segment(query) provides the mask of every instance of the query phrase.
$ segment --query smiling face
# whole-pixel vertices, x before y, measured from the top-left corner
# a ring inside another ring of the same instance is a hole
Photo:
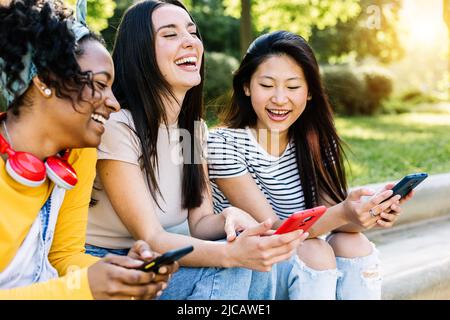
[[[258,67],[250,79],[250,83],[244,86],[244,91],[246,95],[250,97],[253,108],[257,116],[256,129],[265,129],[282,133],[286,133],[290,127],[300,116],[305,109],[308,98],[308,86],[301,66],[290,56],[283,54],[271,56],[264,60]]]
[[[83,48],[83,54],[77,60],[82,71],[91,71],[93,83],[96,90],[92,96],[93,91],[86,85],[82,92],[82,99],[78,101],[76,95],[73,97],[76,102],[74,110],[70,99],[61,99],[53,95],[51,99],[56,99],[52,105],[55,105],[52,117],[61,124],[60,137],[62,140],[61,144],[70,147],[95,147],[99,145],[101,140],[101,136],[105,130],[104,125],[112,112],[118,111],[120,107],[112,92],[111,88],[114,78],[114,70],[112,58],[106,49],[99,42],[88,40],[82,44]]]
[[[187,13],[183,8],[169,4],[158,7],[152,14],[152,20],[155,36],[155,50],[156,58],[159,70],[166,80],[175,94],[179,93],[183,95],[190,89],[201,82],[200,68],[202,63],[203,45],[197,34],[197,28]]]

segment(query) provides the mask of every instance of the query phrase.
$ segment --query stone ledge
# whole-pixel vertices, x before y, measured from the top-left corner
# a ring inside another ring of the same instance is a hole
[[[376,244],[382,261],[383,277],[383,299],[417,299],[439,297],[450,298],[450,287],[443,285],[450,282],[450,210],[448,215],[410,224],[387,230],[380,230],[366,233],[370,240]]]
[[[416,188],[414,197],[403,205],[403,211],[396,224],[397,225],[407,224],[412,222],[440,216],[450,213],[450,173],[445,173],[443,174],[431,175]],[[371,188],[376,191],[380,190],[386,183],[378,183],[365,186]]]

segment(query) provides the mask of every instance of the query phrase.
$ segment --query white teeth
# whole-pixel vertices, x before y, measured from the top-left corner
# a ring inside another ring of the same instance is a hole
[[[91,118],[94,120],[98,122],[99,122],[104,125],[105,124],[107,120],[102,115],[98,114],[93,114],[92,113]]]
[[[288,111],[290,110],[271,110],[269,109],[270,112],[274,114],[281,115],[285,115],[290,112]]]
[[[179,65],[182,64],[190,62],[188,63],[195,63],[196,65],[197,61],[197,58],[195,57],[190,57],[186,58],[183,58],[175,61],[175,64]]]

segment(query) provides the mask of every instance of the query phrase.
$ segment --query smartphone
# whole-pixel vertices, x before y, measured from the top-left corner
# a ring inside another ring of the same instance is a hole
[[[387,199],[382,202],[384,202],[396,195],[400,195],[402,198],[404,197],[410,192],[418,185],[428,177],[428,173],[413,173],[415,174],[410,174],[406,176],[400,181],[392,188],[393,192],[393,195]]]
[[[186,247],[185,247],[168,251],[160,256],[159,256],[150,262],[141,267],[142,272],[143,271],[150,272],[157,272],[160,266],[170,264],[178,260],[189,253],[193,251],[193,246],[191,245]]]
[[[302,229],[305,233],[328,209],[324,206],[319,206],[317,207],[298,212],[294,213],[287,219],[283,223],[276,231],[274,234],[281,234],[290,232],[295,230]]]

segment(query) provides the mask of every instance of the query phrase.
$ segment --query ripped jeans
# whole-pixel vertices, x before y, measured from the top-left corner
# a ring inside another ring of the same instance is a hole
[[[310,268],[303,263],[296,255],[285,262],[280,263],[276,265],[277,286],[275,295],[275,299],[306,300],[377,300],[381,299],[381,273],[379,269],[379,252],[372,243],[373,250],[370,255],[362,257],[350,258],[336,257],[337,268],[333,269],[320,271]]]
[[[182,267],[173,275],[168,288],[164,290],[160,300],[178,300],[191,299],[200,300],[204,299],[249,300],[375,300],[381,299],[381,279],[379,265],[378,251],[373,244],[372,254],[364,257],[350,258],[336,257],[337,269],[319,271],[308,267],[296,255],[285,261],[275,264],[270,272],[261,272],[240,268],[188,268]],[[102,257],[109,253],[113,253],[125,256],[129,250],[113,250],[86,245],[86,253],[97,256]]]

